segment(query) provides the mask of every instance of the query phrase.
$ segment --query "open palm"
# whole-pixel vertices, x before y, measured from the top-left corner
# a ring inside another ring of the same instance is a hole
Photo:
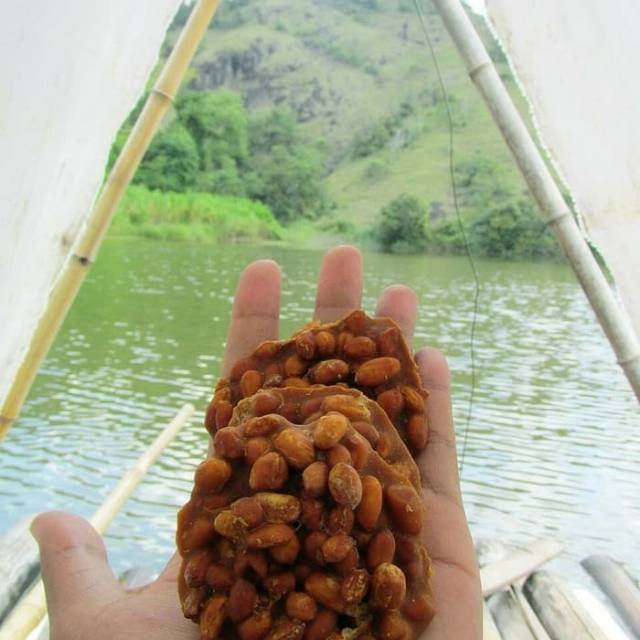
[[[196,640],[199,636],[197,626],[182,617],[176,587],[179,559],[175,556],[158,579],[147,587],[125,592],[108,566],[103,541],[86,521],[68,514],[48,512],[35,519],[32,529],[40,545],[43,575],[50,615],[52,640],[125,640],[140,640],[150,638],[157,640]],[[430,432],[428,445],[416,461],[421,471],[427,515],[425,543],[434,565],[433,590],[436,615],[421,640],[475,640],[481,638],[481,597],[477,565],[460,493],[450,395],[450,376],[445,357],[432,347],[416,352],[416,361],[429,396],[428,409]],[[235,297],[223,368],[225,374],[236,360],[251,353],[260,341],[279,338],[280,270],[275,262],[262,260],[250,264],[241,275]],[[318,283],[315,317],[324,322],[336,320],[361,305],[362,283],[362,257],[353,247],[337,247],[325,256]],[[412,340],[417,311],[416,295],[406,287],[397,285],[385,289],[379,297],[376,315],[391,317],[400,325],[408,341]]]

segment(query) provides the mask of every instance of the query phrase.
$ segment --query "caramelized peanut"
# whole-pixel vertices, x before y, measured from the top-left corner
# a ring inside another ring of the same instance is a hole
[[[326,574],[318,572],[314,572],[306,578],[304,586],[305,590],[312,598],[326,607],[341,614],[345,609],[344,602],[340,594],[340,583],[334,578]]]
[[[342,504],[354,509],[359,504],[362,497],[362,484],[359,476],[354,468],[344,463],[339,463],[332,467],[329,476],[328,484],[331,495],[338,504]]]
[[[293,564],[297,558],[301,547],[298,537],[295,534],[290,540],[282,544],[271,547],[269,550],[271,557],[277,562],[283,564]]]
[[[264,381],[264,377],[262,373],[254,369],[250,369],[243,373],[240,379],[240,389],[244,398],[250,397],[254,394],[261,388]]]
[[[329,359],[320,362],[310,369],[309,375],[313,382],[328,385],[338,382],[346,378],[349,373],[349,366],[345,361],[337,359]]]
[[[261,505],[256,497],[245,497],[237,500],[231,505],[231,510],[234,515],[240,518],[245,522],[247,527],[253,528],[262,523],[265,519],[265,514]]]
[[[292,618],[308,622],[314,619],[317,613],[317,605],[314,599],[309,596],[308,594],[300,592],[292,592],[287,597],[285,608],[287,615]]]
[[[359,604],[365,596],[369,588],[370,580],[368,572],[362,568],[349,572],[343,579],[340,586],[340,595],[347,605]]]
[[[268,522],[275,523],[289,523],[294,521],[300,516],[301,508],[301,504],[297,497],[291,495],[268,492],[261,492],[254,495],[254,499],[258,501]]]
[[[404,600],[406,593],[406,583],[405,576],[401,569],[393,564],[385,562],[377,566],[373,574],[371,582],[372,600],[374,606],[379,608],[388,609],[398,609]]]
[[[383,498],[382,486],[377,478],[373,476],[366,476],[362,478],[362,499],[356,510],[355,514],[359,524],[365,529],[372,530],[376,526],[382,510]]]
[[[298,355],[305,360],[310,360],[314,358],[316,351],[316,341],[312,331],[304,331],[295,338],[295,348]]]
[[[242,439],[235,428],[226,427],[217,431],[213,441],[215,453],[228,459],[236,459],[244,456],[244,444]]]
[[[201,614],[200,619],[200,631],[202,640],[215,640],[219,637],[219,633],[225,618],[225,610],[227,601],[227,597],[223,595],[214,594],[206,604],[204,609]]]
[[[324,357],[330,356],[334,354],[336,346],[336,340],[332,333],[325,331],[320,331],[315,334],[317,352],[319,356]]]
[[[356,383],[368,387],[376,387],[383,384],[392,379],[400,372],[400,362],[397,358],[385,356],[366,361],[358,370],[355,377]]]
[[[277,524],[267,523],[249,532],[246,537],[247,546],[252,549],[261,548],[267,548],[284,543],[290,540],[295,534],[294,530],[286,524]]]
[[[315,459],[315,453],[313,443],[307,434],[295,428],[286,428],[278,434],[274,440],[274,448],[283,455],[289,464],[295,469],[301,470],[310,465]]]
[[[304,471],[302,475],[303,484],[305,493],[308,497],[315,498],[322,496],[327,491],[328,473],[329,469],[327,463],[323,461],[316,461],[309,465]]]
[[[391,563],[394,557],[396,548],[396,542],[393,533],[388,529],[383,529],[376,533],[369,543],[367,550],[367,565],[370,571],[374,571],[378,566],[384,563]]]
[[[330,537],[322,544],[322,555],[325,562],[332,563],[336,563],[342,561],[347,555],[351,549],[355,544],[355,540],[349,536],[342,534],[338,534]]]
[[[403,532],[409,534],[416,535],[420,533],[422,526],[422,507],[420,499],[415,491],[411,486],[398,484],[389,486],[385,490],[385,501],[394,522],[398,529]]]
[[[249,482],[250,487],[254,490],[270,490],[282,488],[288,477],[288,467],[284,458],[278,452],[268,452],[257,459],[250,471]]]
[[[376,345],[369,337],[363,336],[354,337],[345,344],[344,349],[345,354],[350,357],[356,359],[370,358],[374,356],[376,352]]]
[[[257,459],[272,449],[270,440],[264,437],[254,437],[247,440],[245,447],[245,458],[249,466],[253,466]]]
[[[305,636],[305,640],[326,640],[336,627],[337,621],[337,616],[335,612],[330,610],[321,610],[312,622],[308,625]]]
[[[232,621],[236,623],[243,620],[251,615],[257,602],[257,593],[255,587],[251,583],[244,579],[238,579],[231,588],[227,604],[227,612]]]
[[[314,432],[314,443],[317,448],[327,450],[332,448],[337,445],[344,436],[349,426],[349,421],[345,416],[339,413],[332,413],[322,416],[319,420]]]
[[[260,416],[276,412],[278,408],[282,403],[282,398],[276,393],[272,391],[261,391],[256,394],[253,399],[255,415]]]
[[[272,626],[272,619],[270,611],[266,609],[261,609],[255,613],[252,617],[242,622],[238,627],[238,632],[241,640],[262,640]]]

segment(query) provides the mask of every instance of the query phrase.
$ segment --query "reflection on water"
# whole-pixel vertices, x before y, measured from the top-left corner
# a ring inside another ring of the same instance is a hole
[[[190,401],[202,411],[218,373],[231,300],[239,270],[251,259],[270,256],[281,262],[284,272],[282,331],[286,336],[310,317],[320,253],[277,248],[210,247],[108,240],[34,388],[20,421],[16,424],[0,452],[0,532],[28,513],[57,507],[89,516],[118,480],[124,469],[149,445],[182,403]],[[632,552],[640,536],[640,508],[637,461],[640,455],[640,422],[635,401],[572,275],[564,266],[486,262],[479,264],[482,287],[477,332],[477,388],[463,471],[463,490],[474,535],[522,544],[540,535],[566,543],[565,569],[577,573],[575,560],[594,552],[612,553],[628,563],[635,575],[640,575],[640,560]],[[415,345],[434,344],[447,353],[454,375],[454,401],[460,444],[465,426],[470,375],[468,339],[473,287],[464,258],[394,256],[367,255],[365,307],[372,311],[379,288],[399,281],[415,287],[422,305]],[[106,539],[112,562],[118,571],[129,566],[135,548],[135,563],[161,566],[171,549],[176,509],[187,499],[193,468],[205,453],[206,441],[200,414],[159,460],[115,521]]]

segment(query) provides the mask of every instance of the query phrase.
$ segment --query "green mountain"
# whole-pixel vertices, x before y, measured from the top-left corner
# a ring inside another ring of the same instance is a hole
[[[307,137],[323,146],[326,160],[326,185],[337,216],[358,223],[375,223],[383,206],[400,194],[416,196],[427,205],[431,222],[450,215],[453,207],[449,169],[449,134],[446,110],[436,71],[412,0],[229,0],[222,6],[195,59],[188,88],[205,91],[228,89],[240,93],[249,112],[287,104]],[[422,2],[429,33],[446,86],[454,125],[454,156],[464,185],[466,173],[484,172],[504,190],[519,194],[525,188],[506,147],[471,82],[437,14],[429,3]],[[474,19],[507,82],[514,88],[508,69],[481,18]],[[475,206],[463,197],[463,210]],[[185,15],[176,20],[176,32]]]

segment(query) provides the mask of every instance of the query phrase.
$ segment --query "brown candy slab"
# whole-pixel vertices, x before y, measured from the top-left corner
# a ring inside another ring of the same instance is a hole
[[[415,462],[377,404],[355,391],[338,387],[273,389],[255,394],[240,403],[227,426],[217,430],[214,440],[215,457],[203,462],[195,472],[193,495],[178,515],[177,545],[183,559],[179,580],[179,594],[185,616],[199,623],[202,640],[240,640],[390,638],[404,640],[419,637],[433,615],[429,583],[430,562],[421,540],[425,514]],[[392,433],[390,462],[382,458],[362,432]]]
[[[357,309],[338,322],[324,324],[313,322],[286,341],[267,341],[260,344],[252,355],[237,362],[232,369],[228,379],[220,379],[208,409],[205,424],[211,434],[228,425],[234,408],[242,398],[250,397],[261,389],[288,387],[305,388],[312,386],[340,384],[359,390],[378,403],[387,414],[412,453],[417,453],[426,447],[428,432],[425,403],[427,394],[422,386],[417,367],[398,325],[389,318],[371,318]]]

